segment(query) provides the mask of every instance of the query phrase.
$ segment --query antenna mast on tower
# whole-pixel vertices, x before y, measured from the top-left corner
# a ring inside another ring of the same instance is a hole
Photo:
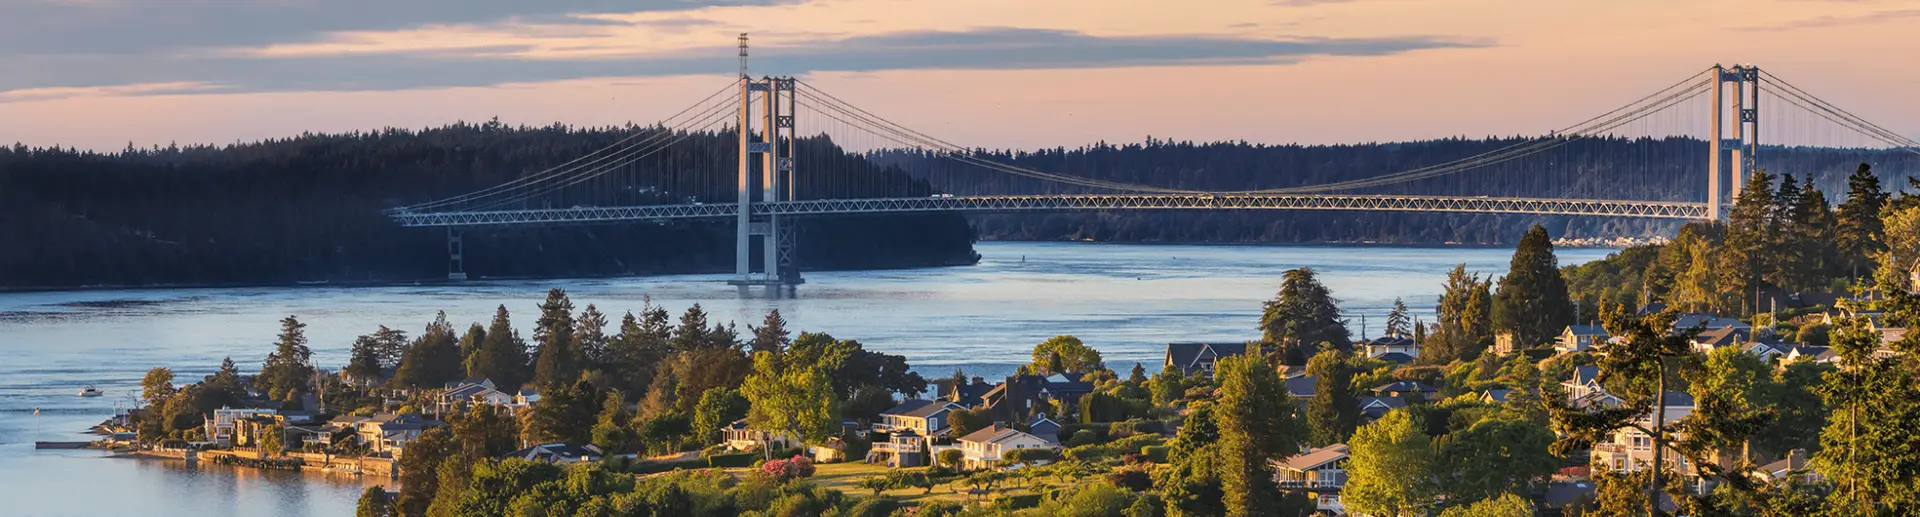
[[[748,33],[742,32],[739,36],[739,73],[741,78],[748,78]]]

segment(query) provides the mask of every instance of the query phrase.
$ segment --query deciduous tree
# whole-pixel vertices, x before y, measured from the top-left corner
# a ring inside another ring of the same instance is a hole
[[[1436,495],[1433,479],[1430,445],[1422,423],[1416,422],[1409,411],[1397,410],[1389,413],[1376,422],[1360,427],[1349,442],[1349,456],[1346,469],[1348,479],[1342,490],[1342,502],[1350,512],[1378,516],[1416,516],[1426,514]]]

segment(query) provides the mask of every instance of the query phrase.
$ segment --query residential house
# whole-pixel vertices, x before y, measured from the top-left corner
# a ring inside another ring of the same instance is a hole
[[[536,388],[524,388],[519,390],[514,394],[513,403],[513,407],[520,408],[528,407],[538,402],[541,398]]]
[[[1590,465],[1597,469],[1603,468],[1619,472],[1636,472],[1651,465],[1653,454],[1653,437],[1635,428],[1629,428],[1615,431],[1608,441],[1592,444]],[[1691,414],[1694,407],[1693,398],[1685,392],[1668,391],[1665,398],[1664,420],[1668,423],[1676,422]],[[1682,455],[1672,449],[1670,444],[1664,455],[1664,460],[1673,471],[1690,476],[1695,472],[1693,466],[1689,465]],[[1651,428],[1653,415],[1649,415],[1640,422],[1640,428]]]
[[[209,440],[219,447],[233,447],[233,434],[236,420],[260,416],[269,416],[279,413],[274,409],[252,408],[221,408],[214,410],[212,416],[205,419],[204,426],[205,432]]]
[[[519,459],[540,462],[557,465],[598,462],[603,458],[603,451],[594,445],[574,445],[562,443],[552,443],[533,446],[510,453],[501,459]]]
[[[443,411],[470,405],[490,405],[500,407],[511,407],[515,402],[515,397],[497,390],[492,382],[486,379],[466,379],[468,380],[448,384],[445,390],[436,396],[436,403]]]
[[[789,438],[785,432],[771,432],[751,428],[746,419],[739,419],[721,428],[723,442],[729,449],[738,451],[755,450],[765,447],[770,447],[777,450],[799,446],[801,442]]]
[[[963,454],[963,467],[969,469],[989,468],[998,465],[1007,451],[1032,448],[1058,448],[1057,444],[1032,434],[997,424],[994,424],[963,436],[958,440]]]
[[[893,468],[914,467],[928,465],[926,437],[910,428],[903,428],[891,433],[887,440],[874,442],[865,461],[871,463],[884,463]]]
[[[1518,392],[1515,390],[1507,388],[1494,388],[1483,391],[1480,397],[1482,401],[1491,404],[1503,404],[1513,399],[1516,394],[1521,393],[1529,393],[1537,400],[1540,396],[1539,390],[1535,388],[1530,388],[1523,392]]]
[[[1401,354],[1409,358],[1419,358],[1421,346],[1410,337],[1394,335],[1390,335],[1371,340],[1364,345],[1368,357],[1379,359],[1388,354]]]
[[[1506,356],[1515,353],[1523,348],[1516,346],[1515,337],[1513,333],[1509,331],[1499,331],[1495,335],[1494,343],[1487,350],[1497,356]]]
[[[383,386],[387,384],[389,380],[393,378],[397,372],[397,367],[382,367],[378,374],[368,377],[355,376],[345,368],[341,368],[338,375],[341,381],[346,384],[360,387]]]
[[[1371,422],[1384,416],[1393,410],[1407,407],[1408,403],[1405,398],[1394,396],[1361,396],[1357,398],[1363,419],[1367,422]]]
[[[1049,443],[1056,444],[1060,443],[1059,435],[1065,427],[1049,418],[1043,413],[1035,415],[1028,423],[1027,432]]]
[[[1211,376],[1219,358],[1246,354],[1248,344],[1242,343],[1169,343],[1166,348],[1165,365],[1179,368],[1184,376]]]
[[[1373,359],[1396,364],[1403,365],[1412,363],[1416,358],[1407,354],[1399,352],[1390,352],[1373,357]]]
[[[1784,356],[1791,352],[1798,345],[1777,340],[1764,339],[1755,340],[1744,345],[1743,350],[1750,354],[1757,356],[1764,361],[1769,361],[1775,358]]]
[[[1304,375],[1303,376],[1291,377],[1285,379],[1285,385],[1290,397],[1297,400],[1304,400],[1311,399],[1317,392],[1317,377]]]
[[[1093,391],[1091,382],[1084,382],[1085,374],[1077,373],[1057,373],[1046,376],[1026,375],[1010,376],[983,396],[985,405],[991,409],[995,420],[1004,421],[1021,421],[1037,413],[1052,411],[1053,401],[1058,400],[1064,406],[1076,405],[1081,397]]]
[[[1794,346],[1784,357],[1785,362],[1811,361],[1823,363],[1832,363],[1838,360],[1837,352],[1828,347],[1806,345]]]
[[[1723,328],[1732,328],[1741,329],[1751,332],[1752,326],[1735,318],[1726,318],[1708,314],[1700,314],[1696,313],[1679,315],[1672,325],[1671,330],[1675,332],[1679,332],[1694,328],[1700,328],[1703,332]]]
[[[994,390],[998,384],[985,381],[983,377],[973,377],[970,381],[953,386],[941,384],[939,399],[955,403],[969,409],[986,404],[986,395]]]
[[[1274,481],[1280,488],[1288,490],[1303,490],[1316,494],[1316,511],[1338,514],[1345,514],[1339,492],[1348,477],[1343,468],[1349,454],[1346,444],[1336,444],[1324,448],[1308,450],[1284,460],[1269,462],[1274,470]]]
[[[1743,345],[1751,340],[1751,329],[1745,329],[1730,327],[1721,327],[1701,332],[1695,336],[1693,347],[1695,351],[1702,353],[1709,353],[1716,349]]]
[[[911,430],[922,436],[937,436],[946,434],[950,429],[947,417],[952,410],[964,410],[965,408],[953,402],[915,399],[908,399],[896,406],[881,413],[881,421],[875,424],[874,430],[884,432]]]
[[[1555,345],[1555,349],[1561,353],[1572,353],[1586,351],[1606,341],[1610,337],[1605,329],[1598,325],[1570,325],[1561,334]]]
[[[1782,481],[1791,480],[1799,483],[1812,484],[1822,480],[1822,475],[1810,468],[1808,453],[1805,449],[1792,449],[1786,457],[1761,467],[1756,474],[1765,481]]]
[[[1277,370],[1283,379],[1291,379],[1308,375],[1307,368],[1305,365],[1281,365]]]
[[[425,419],[417,415],[384,413],[355,422],[357,433],[362,443],[366,444],[371,452],[378,454],[390,454],[403,450],[406,444],[419,436],[424,430],[437,426],[439,422]]]
[[[1397,381],[1372,388],[1371,391],[1377,396],[1398,397],[1420,396],[1423,400],[1430,399],[1439,392],[1438,388],[1415,381]]]
[[[1619,398],[1608,393],[1598,380],[1600,368],[1596,366],[1588,365],[1575,367],[1572,377],[1562,382],[1563,386],[1567,391],[1570,402],[1573,406],[1582,408],[1591,407],[1618,407],[1622,402]]]

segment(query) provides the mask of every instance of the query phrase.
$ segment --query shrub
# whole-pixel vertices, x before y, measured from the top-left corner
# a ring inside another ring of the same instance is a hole
[[[768,461],[761,465],[760,471],[770,479],[783,483],[796,479],[810,477],[815,473],[815,468],[811,459],[805,456],[795,455],[788,459]]]
[[[1077,447],[1097,444],[1101,441],[1098,435],[1090,430],[1083,429],[1073,433],[1069,439],[1065,441],[1064,445],[1068,447]]]
[[[1143,492],[1152,488],[1153,484],[1152,478],[1147,472],[1137,469],[1124,469],[1114,471],[1108,474],[1107,478],[1109,482],[1118,487],[1135,492]]]
[[[994,500],[994,506],[999,509],[1009,510],[1031,508],[1038,506],[1042,496],[1038,494],[1007,494],[999,497]]]
[[[1152,461],[1158,463],[1165,463],[1168,461],[1169,447],[1163,445],[1147,446],[1141,450],[1141,454]]]
[[[938,455],[939,464],[951,469],[958,469],[965,454],[959,449],[944,449]]]
[[[918,508],[912,515],[915,517],[956,517],[962,514],[965,507],[958,503],[946,501],[930,501],[920,504]]]

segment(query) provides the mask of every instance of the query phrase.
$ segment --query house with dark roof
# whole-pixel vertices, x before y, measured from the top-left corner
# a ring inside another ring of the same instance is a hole
[[[1416,358],[1407,354],[1399,352],[1390,352],[1373,357],[1373,359],[1400,365],[1404,365],[1412,363]]]
[[[1607,441],[1592,444],[1590,463],[1595,468],[1604,468],[1618,472],[1635,472],[1646,468],[1652,464],[1653,451],[1651,435],[1641,432],[1641,428],[1652,428],[1653,414],[1639,420],[1638,426],[1618,430],[1611,434]],[[1664,421],[1668,423],[1677,422],[1691,414],[1695,404],[1694,400],[1688,393],[1680,391],[1668,391],[1665,395]],[[1695,467],[1687,462],[1682,455],[1671,449],[1671,441],[1662,461],[1675,471],[1688,476],[1695,475]]]
[[[1570,325],[1561,334],[1555,344],[1555,349],[1561,353],[1574,353],[1588,350],[1606,341],[1610,336],[1603,327],[1596,325]]]
[[[1340,498],[1340,491],[1348,477],[1343,467],[1349,456],[1347,445],[1335,444],[1324,448],[1307,450],[1283,460],[1274,460],[1269,463],[1274,472],[1273,481],[1283,490],[1304,490],[1316,495],[1316,511],[1338,515],[1345,513]]]
[[[1364,347],[1367,355],[1371,358],[1380,359],[1387,354],[1400,354],[1411,359],[1420,357],[1420,345],[1410,337],[1393,335],[1388,335],[1366,342]],[[1404,363],[1406,361],[1396,361]]]
[[[1572,377],[1562,383],[1568,393],[1569,399],[1580,399],[1593,393],[1605,391],[1598,381],[1600,370],[1599,366],[1587,365],[1574,367]]]
[[[1744,344],[1751,341],[1751,329],[1743,329],[1731,327],[1721,327],[1701,332],[1695,336],[1693,348],[1697,351],[1703,353],[1709,353],[1720,348],[1739,346],[1744,348]]]
[[[1370,390],[1377,396],[1396,397],[1403,397],[1414,395],[1430,398],[1439,392],[1438,388],[1415,381],[1397,381],[1375,387]]]
[[[1052,401],[1057,399],[1068,405],[1077,404],[1081,397],[1093,391],[1093,384],[1084,381],[1086,374],[1068,372],[1045,375],[1017,375],[1008,377],[982,397],[987,407],[991,408],[995,421],[1020,421],[1038,413],[1048,411]]]
[[[1166,348],[1165,359],[1165,366],[1178,367],[1185,376],[1211,376],[1215,368],[1215,364],[1220,358],[1246,354],[1248,344],[1242,343],[1169,343]]]
[[[1059,436],[1064,427],[1041,412],[1028,421],[1027,432],[1036,436],[1050,443],[1056,444],[1060,443]]]
[[[1371,422],[1384,416],[1393,410],[1407,407],[1408,403],[1404,398],[1396,396],[1362,396],[1357,398],[1364,422]]]
[[[909,399],[881,413],[881,421],[874,425],[874,430],[884,432],[911,430],[922,436],[937,436],[946,434],[949,429],[948,413],[956,409],[965,410],[958,404],[942,400]]]
[[[1838,360],[1837,352],[1829,347],[1806,345],[1799,345],[1791,348],[1784,357],[1785,362],[1810,361],[1825,363],[1831,363]]]
[[[971,408],[985,404],[985,396],[999,384],[987,382],[983,377],[971,377],[970,382],[953,385],[945,383],[939,384],[939,399],[955,403],[967,408]]]
[[[579,463],[597,462],[602,459],[603,451],[594,445],[574,445],[562,443],[552,443],[533,446],[510,453],[501,459],[519,459],[558,465],[563,465]]]
[[[926,436],[909,428],[894,430],[886,440],[873,443],[865,460],[870,463],[884,463],[893,468],[914,467],[928,465],[927,458]]]
[[[1738,319],[1721,317],[1709,314],[1696,314],[1678,315],[1671,328],[1675,332],[1681,332],[1697,327],[1704,331],[1726,328],[1743,329],[1751,333],[1752,326]]]
[[[403,450],[407,443],[418,437],[427,429],[439,426],[440,422],[426,419],[417,415],[405,414],[381,413],[365,419],[353,422],[361,442],[367,445],[372,452],[390,454]]]
[[[1311,376],[1288,377],[1284,382],[1290,397],[1299,400],[1311,399],[1317,392],[1317,377]]]
[[[1014,450],[1033,448],[1057,449],[1058,445],[1032,434],[997,424],[976,430],[958,439],[963,455],[963,467],[969,469],[990,468],[999,464],[1006,452]]]

